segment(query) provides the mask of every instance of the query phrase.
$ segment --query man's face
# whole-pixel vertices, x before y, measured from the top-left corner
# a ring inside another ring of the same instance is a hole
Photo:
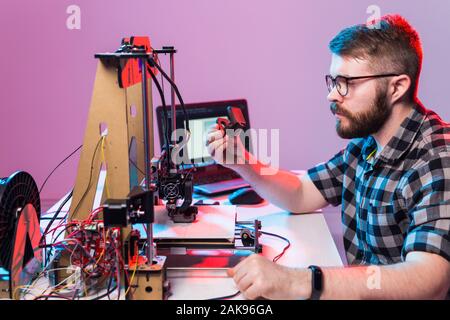
[[[391,114],[391,107],[388,102],[387,97],[387,86],[383,80],[371,79],[362,79],[358,80],[353,80],[348,82],[348,92],[346,96],[342,97],[335,88],[330,92],[327,98],[331,102],[330,109],[332,113],[336,116],[336,131],[341,138],[348,139],[364,137],[375,133],[380,130]],[[351,77],[371,75],[375,73],[369,69],[369,62],[365,60],[358,60],[351,58],[346,58],[333,54],[330,70],[330,74],[334,77],[339,76]]]

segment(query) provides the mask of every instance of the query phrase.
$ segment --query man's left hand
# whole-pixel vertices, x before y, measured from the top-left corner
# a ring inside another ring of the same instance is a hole
[[[255,254],[242,261],[233,268],[227,270],[228,275],[232,277],[238,288],[247,299],[255,299],[262,298],[278,300],[295,299],[308,299],[311,295],[311,271],[307,269],[295,269],[281,266],[261,256]]]

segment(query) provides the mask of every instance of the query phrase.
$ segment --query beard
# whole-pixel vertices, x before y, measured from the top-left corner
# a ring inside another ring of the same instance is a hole
[[[353,113],[343,108],[336,103],[332,103],[330,107],[331,112],[335,115],[337,113],[346,118],[348,123],[348,126],[343,126],[340,119],[337,120],[336,127],[337,134],[344,139],[363,138],[378,132],[382,127],[390,116],[392,110],[387,102],[386,90],[378,90],[377,95],[367,111],[357,113]]]

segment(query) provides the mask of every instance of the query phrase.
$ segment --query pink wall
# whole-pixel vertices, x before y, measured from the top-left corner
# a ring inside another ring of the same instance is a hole
[[[224,0],[136,0],[132,1],[104,0],[2,0],[0,27],[1,51],[0,106],[0,177],[20,169],[27,170],[35,177],[39,185],[54,166],[82,142],[94,77],[96,63],[93,53],[116,50],[122,36],[137,35],[150,35],[154,48],[172,44],[180,51],[176,56],[176,75],[178,84],[186,102],[239,98],[248,98],[253,128],[279,128],[281,139],[281,166],[288,169],[305,168],[327,159],[346,143],[335,135],[334,121],[329,110],[323,76],[327,71],[330,60],[327,43],[343,26],[366,21],[367,17],[366,8],[372,4],[380,5],[382,14],[394,12],[404,15],[420,32],[424,44],[425,60],[420,92],[423,101],[428,107],[433,108],[447,121],[450,117],[447,98],[450,69],[450,26],[448,21],[450,2],[439,0],[418,1],[358,0],[327,1],[323,0],[298,1]],[[70,189],[75,179],[78,157],[74,158],[53,175],[43,194],[44,198],[52,199],[60,197]],[[81,30],[66,29],[67,8],[71,3],[81,7]],[[155,105],[160,100],[155,95]]]

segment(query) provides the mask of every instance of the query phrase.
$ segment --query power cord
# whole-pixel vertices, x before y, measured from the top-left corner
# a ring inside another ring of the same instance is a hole
[[[41,194],[42,191],[47,182],[54,172],[66,161],[79,150],[81,149],[83,145],[81,145],[77,148],[70,154],[59,163],[50,173],[44,181],[39,190],[39,194]]]

